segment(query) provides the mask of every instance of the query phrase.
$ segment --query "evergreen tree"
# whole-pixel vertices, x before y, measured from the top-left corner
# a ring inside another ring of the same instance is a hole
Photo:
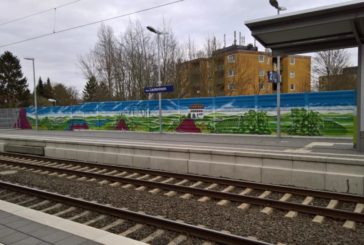
[[[0,57],[0,107],[10,107],[27,106],[28,104],[30,93],[28,89],[27,79],[23,75],[20,64],[19,59],[10,52],[6,50]]]
[[[54,98],[53,88],[49,78],[47,78],[47,82],[44,86],[44,97],[48,99],[50,98]]]
[[[86,101],[94,101],[97,99],[97,95],[99,87],[99,86],[96,80],[95,76],[91,76],[89,80],[87,82],[83,91],[83,100]]]
[[[99,101],[104,101],[112,99],[109,96],[109,90],[108,86],[106,82],[100,82],[99,87],[96,94],[96,100]]]
[[[42,80],[40,76],[38,81],[37,88],[37,96],[45,97],[44,92],[44,85]]]

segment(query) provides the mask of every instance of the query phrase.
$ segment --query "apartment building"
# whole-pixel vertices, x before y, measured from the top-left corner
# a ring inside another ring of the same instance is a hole
[[[263,94],[271,94],[277,92],[277,86],[268,82],[267,71],[276,70],[276,58],[272,57],[271,52],[260,52],[257,48],[252,45],[233,45],[228,47],[217,50],[208,58],[200,58],[185,62],[178,66],[178,73],[180,92],[180,97],[229,96]],[[286,56],[281,58],[281,72],[282,76],[281,93],[290,93],[310,91],[311,69],[311,57],[307,56]]]
[[[346,90],[356,90],[357,77],[358,73],[358,67],[347,67],[342,70],[341,74],[328,76],[320,76],[319,78],[319,82],[318,87],[319,91],[325,91]]]

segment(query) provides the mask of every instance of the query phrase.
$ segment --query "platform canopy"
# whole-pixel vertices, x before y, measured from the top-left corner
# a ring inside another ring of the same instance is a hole
[[[248,21],[246,23],[252,34],[261,44],[267,48],[271,48],[274,56],[301,53],[314,52],[333,49],[337,49],[353,47],[359,47],[358,52],[358,64],[357,101],[357,121],[356,146],[359,151],[364,153],[364,0],[360,1],[354,1],[312,9],[266,18]]]
[[[274,54],[282,54],[303,53],[334,49],[355,47],[364,42],[364,1],[351,1],[341,4],[333,5],[280,15],[272,17],[252,20],[245,23],[252,32],[252,34],[264,47],[273,49]]]

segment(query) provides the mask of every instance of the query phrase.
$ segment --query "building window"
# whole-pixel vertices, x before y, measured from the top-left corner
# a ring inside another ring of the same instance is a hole
[[[290,90],[295,90],[295,84],[290,84]]]
[[[235,76],[235,70],[231,70],[233,69],[229,70],[228,75],[230,77]]]
[[[235,90],[236,88],[236,84],[234,83],[229,83],[228,85],[228,89],[231,90]]]
[[[229,55],[227,56],[228,62],[229,63],[235,63],[235,55]]]
[[[264,55],[260,54],[258,57],[259,62],[262,63],[264,62]]]
[[[270,58],[267,58],[267,65],[271,64],[270,63]]]
[[[295,78],[295,73],[296,72],[292,71],[290,73],[290,78]]]
[[[296,57],[292,56],[290,58],[290,63],[291,65],[295,65],[295,58]]]
[[[259,70],[259,77],[264,77],[265,75],[265,71],[263,70]]]

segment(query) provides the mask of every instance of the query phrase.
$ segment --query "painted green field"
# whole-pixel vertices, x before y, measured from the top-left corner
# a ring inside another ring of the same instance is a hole
[[[225,115],[222,113],[209,114],[200,119],[194,119],[195,126],[205,133],[221,133],[244,134],[274,134],[276,130],[276,117],[269,116],[262,112],[257,112],[251,111],[247,113],[238,115]],[[98,116],[78,117],[47,117],[39,119],[39,128],[46,130],[70,130],[72,125],[77,125],[88,129],[97,130],[115,130],[120,120],[124,120],[129,131],[138,131],[155,132],[159,131],[159,117],[132,117],[116,115],[115,116],[103,115]],[[337,136],[352,136],[354,131],[354,118],[353,114],[338,114],[334,113],[320,114],[317,113],[317,118],[313,121],[309,119],[300,121],[292,113],[286,113],[281,116],[281,125],[282,133],[287,135],[290,132],[296,132],[291,129],[295,127],[307,127],[308,131],[303,130],[297,135],[314,135]],[[163,117],[163,132],[175,132],[176,129],[187,116],[176,114]],[[314,134],[309,133],[310,127],[315,127],[320,130]],[[29,121],[34,128],[35,120],[28,117]],[[300,122],[299,126],[296,122]]]

